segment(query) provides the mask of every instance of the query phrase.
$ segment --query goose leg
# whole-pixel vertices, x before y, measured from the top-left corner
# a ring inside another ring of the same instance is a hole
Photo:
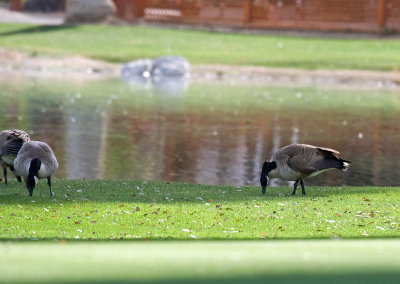
[[[296,182],[295,180],[294,187],[293,191],[291,195],[295,195],[296,193],[297,188],[299,181],[297,180]]]
[[[20,176],[16,174],[15,169],[14,167],[10,167],[10,169],[16,178],[17,178],[18,182],[22,182],[21,177]]]
[[[300,180],[300,184],[302,188],[302,194],[305,195],[306,195],[305,187],[304,184],[303,180]]]
[[[3,170],[5,181],[6,186],[7,184],[7,170],[6,166],[3,166]]]
[[[51,177],[47,177],[49,189],[50,189],[50,196],[54,196],[54,193],[52,192],[51,183]]]

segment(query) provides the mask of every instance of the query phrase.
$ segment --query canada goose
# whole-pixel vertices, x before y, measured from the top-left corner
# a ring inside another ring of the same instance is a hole
[[[51,183],[51,175],[56,171],[58,167],[58,163],[56,158],[52,150],[49,145],[43,142],[37,141],[27,141],[21,148],[14,162],[14,168],[24,179],[29,192],[29,195],[32,196],[34,188],[39,179],[47,178],[51,196],[55,195],[52,193]]]
[[[302,188],[302,194],[306,195],[303,179],[308,177],[315,176],[325,171],[335,168],[346,172],[351,162],[338,158],[339,152],[332,149],[304,144],[293,144],[281,148],[274,154],[269,162],[265,161],[263,165],[260,180],[262,188],[262,194],[265,194],[266,189],[269,178],[279,178],[291,181],[295,181],[292,195],[295,195],[299,182]]]
[[[5,130],[0,133],[0,164],[3,168],[3,171],[5,180],[5,184],[7,184],[7,168],[8,166],[14,175],[15,175],[19,182],[21,182],[21,177],[16,174],[14,168],[14,161],[19,151],[24,143],[30,140],[29,136],[25,131],[14,129],[9,130]]]

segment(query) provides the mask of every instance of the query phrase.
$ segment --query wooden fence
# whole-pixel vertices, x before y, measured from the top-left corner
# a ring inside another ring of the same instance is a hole
[[[356,31],[367,32],[400,31],[400,0],[114,0],[117,7],[117,15],[127,20],[142,18],[147,21],[207,25],[215,25],[246,28],[261,28],[307,30],[334,31]]]

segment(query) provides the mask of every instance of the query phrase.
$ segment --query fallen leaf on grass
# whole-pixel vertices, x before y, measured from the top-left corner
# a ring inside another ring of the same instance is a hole
[[[368,201],[367,202],[371,200],[366,197],[362,197],[363,202],[364,201]]]

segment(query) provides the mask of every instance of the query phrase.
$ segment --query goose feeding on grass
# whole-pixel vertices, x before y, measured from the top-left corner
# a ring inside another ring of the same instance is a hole
[[[13,129],[5,130],[0,133],[0,164],[3,169],[5,184],[7,184],[7,167],[10,168],[11,172],[15,175],[19,182],[21,182],[21,177],[15,172],[14,165],[14,161],[19,151],[24,143],[30,140],[29,135],[25,132],[21,130]]]
[[[14,168],[24,179],[30,195],[31,197],[34,189],[39,179],[47,178],[51,197],[54,195],[52,191],[51,184],[51,177],[58,167],[58,163],[56,158],[52,150],[49,145],[43,142],[39,141],[29,141],[24,144],[21,148],[14,162]]]
[[[302,188],[302,194],[306,195],[303,179],[314,176],[331,169],[338,169],[346,172],[351,162],[338,158],[339,152],[329,148],[320,147],[304,144],[293,144],[281,148],[273,155],[269,162],[265,161],[263,164],[260,180],[262,188],[262,194],[265,194],[267,185],[269,178],[280,178],[289,181],[295,181],[292,195],[295,195],[299,182]]]

